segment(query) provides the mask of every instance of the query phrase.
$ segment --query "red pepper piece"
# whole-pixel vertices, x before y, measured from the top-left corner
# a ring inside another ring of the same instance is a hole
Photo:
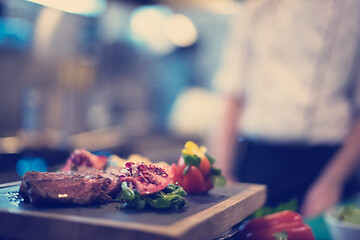
[[[256,230],[263,229],[278,225],[284,223],[298,222],[302,223],[303,221],[302,216],[299,214],[293,211],[289,210],[283,210],[285,211],[278,212],[261,217],[250,220],[243,224],[239,229],[239,235],[243,237],[245,237],[248,233]]]
[[[311,229],[308,225],[300,222],[293,222],[291,223],[284,223],[274,226],[267,228],[256,230],[248,233],[245,237],[239,239],[254,240],[316,240]]]

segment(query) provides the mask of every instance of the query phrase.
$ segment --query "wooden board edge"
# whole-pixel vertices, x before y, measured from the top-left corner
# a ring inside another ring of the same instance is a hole
[[[212,231],[212,237],[215,237],[232,227],[251,214],[260,207],[264,205],[266,198],[266,185],[257,185],[251,184],[247,189],[240,193],[210,208],[195,214],[187,218],[180,220],[168,227],[167,231],[175,233],[179,239],[204,239],[204,234],[194,229],[193,226],[198,224],[204,227],[196,229],[208,230]],[[224,224],[220,229],[213,221],[214,217],[222,218]],[[237,211],[233,211],[239,208],[239,205],[245,205]]]
[[[103,219],[99,220],[95,218],[90,218],[75,216],[70,217],[58,214],[46,213],[41,213],[23,210],[21,212],[16,210],[5,210],[0,209],[0,216],[8,219],[17,215],[21,215],[22,216],[21,220],[26,222],[31,221],[42,222],[44,223],[40,224],[46,226],[47,224],[50,229],[52,225],[56,225],[60,227],[71,224],[74,228],[82,228],[86,229],[89,225],[93,229],[99,229],[96,231],[101,232],[101,229],[105,229],[115,231],[121,231],[126,234],[130,234],[135,235],[140,233],[145,234],[152,236],[156,236],[156,239],[173,239],[173,234],[169,232],[167,226],[152,225],[148,224],[136,223],[136,224],[124,222],[115,222],[111,220]],[[59,239],[65,239],[64,235],[59,230],[55,230],[58,234]],[[83,236],[80,236],[76,239],[90,239]],[[0,225],[0,234],[2,231]],[[19,237],[17,236],[8,236],[11,237]],[[107,239],[105,238],[98,238],[101,239]],[[48,221],[50,219],[53,221]]]

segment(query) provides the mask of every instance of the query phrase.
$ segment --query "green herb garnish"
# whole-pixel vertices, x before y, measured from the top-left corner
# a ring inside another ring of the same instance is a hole
[[[180,209],[185,205],[185,201],[184,196],[186,196],[186,193],[181,186],[173,184],[168,185],[167,187],[162,190],[152,194],[144,195],[140,195],[137,190],[133,190],[129,188],[126,182],[123,182],[121,186],[122,188],[122,192],[115,200],[119,202],[118,209],[133,209],[142,210],[146,208],[155,209],[171,209],[176,211]]]

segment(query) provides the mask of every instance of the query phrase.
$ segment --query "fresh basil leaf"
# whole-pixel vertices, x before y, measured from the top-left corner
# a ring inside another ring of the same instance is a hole
[[[152,208],[153,207],[157,209],[161,209],[170,208],[171,206],[171,198],[167,197],[163,197],[161,198],[160,198],[152,200],[153,204]]]
[[[136,198],[135,205],[135,209],[139,210],[143,210],[144,209],[146,205],[146,201],[144,199],[140,198],[138,198],[137,200]]]
[[[220,176],[212,176],[211,178],[212,182],[215,187],[224,187],[226,184],[226,178],[222,175],[218,175]]]
[[[174,198],[171,200],[172,208],[173,210],[177,211],[182,208],[185,204],[186,203],[185,199],[181,196],[177,196],[179,197]]]
[[[135,189],[133,192],[136,195],[132,198],[126,198],[120,194],[119,199],[116,199],[121,203],[116,207],[119,209],[133,209],[142,210],[146,208],[161,209],[172,209],[176,211],[180,209],[185,205],[185,201],[184,196],[186,196],[186,193],[182,187],[178,185],[170,184],[164,189],[155,193],[148,195],[141,196]],[[123,190],[129,190],[126,183],[122,185]]]
[[[120,199],[124,199],[130,201],[134,199],[135,198],[135,194],[133,190],[132,189],[128,187],[127,182],[124,181],[121,185],[122,191],[120,197]]]
[[[208,154],[206,152],[205,155],[208,159],[211,165],[213,165],[215,163],[216,159]]]
[[[200,165],[201,159],[197,156],[190,155],[186,154],[181,155],[183,156],[185,164],[188,165],[192,165],[198,167]]]
[[[221,174],[221,170],[217,168],[213,167],[211,167],[210,170],[210,174],[216,176],[222,175]]]
[[[176,185],[172,184],[170,184],[162,190],[163,194],[164,192],[165,194],[174,192],[176,189]]]

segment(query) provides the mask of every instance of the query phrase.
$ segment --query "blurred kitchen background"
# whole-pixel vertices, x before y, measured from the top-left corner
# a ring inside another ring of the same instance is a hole
[[[25,170],[52,170],[64,161],[74,148],[84,148],[94,152],[109,152],[125,157],[132,153],[139,153],[155,161],[176,162],[186,139],[203,143],[221,108],[221,102],[212,90],[212,80],[219,63],[222,48],[230,20],[240,1],[228,0],[79,0],[33,0],[0,0],[0,183],[17,180]]]

